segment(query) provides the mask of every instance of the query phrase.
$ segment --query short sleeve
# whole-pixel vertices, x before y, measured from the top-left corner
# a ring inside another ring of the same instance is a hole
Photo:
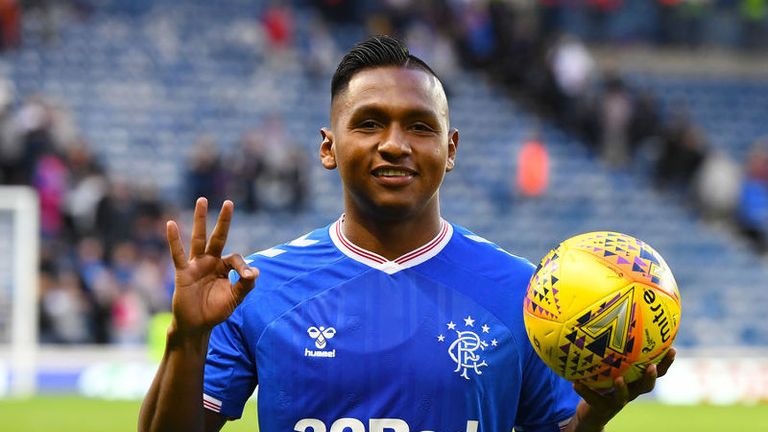
[[[573,389],[571,383],[555,374],[535,353],[531,348],[528,352],[527,361],[523,371],[523,382],[515,425],[515,430],[519,432],[559,432],[562,428],[575,413],[580,398]]]
[[[257,373],[254,358],[243,337],[240,307],[230,318],[214,328],[210,338],[204,373],[204,388],[203,403],[205,408],[223,415],[229,418],[240,418],[247,399],[252,395],[257,383]]]

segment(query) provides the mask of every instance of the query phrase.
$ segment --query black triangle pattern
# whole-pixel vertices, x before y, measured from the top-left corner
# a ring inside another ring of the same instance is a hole
[[[577,333],[578,332],[574,331],[565,336],[566,339],[572,343],[575,343],[577,337]]]
[[[610,335],[610,332],[605,332],[599,336],[592,342],[586,345],[586,348],[592,352],[599,357],[603,357],[607,348]]]
[[[587,323],[591,318],[592,315],[591,312],[587,312],[587,313],[578,318],[577,321],[579,325],[583,325]]]

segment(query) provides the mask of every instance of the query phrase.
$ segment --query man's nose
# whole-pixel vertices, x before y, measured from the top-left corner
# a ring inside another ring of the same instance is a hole
[[[386,159],[399,159],[411,154],[411,148],[406,131],[404,131],[399,125],[395,124],[388,127],[384,136],[383,136],[378,148],[379,153]]]

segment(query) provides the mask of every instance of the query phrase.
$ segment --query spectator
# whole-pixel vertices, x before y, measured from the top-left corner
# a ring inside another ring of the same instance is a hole
[[[530,198],[542,196],[548,188],[550,167],[548,151],[543,142],[538,131],[536,131],[527,139],[518,152],[517,163],[516,190],[521,196]]]
[[[58,277],[49,270],[42,272],[40,280],[41,300],[41,318],[43,325],[41,332],[41,339],[48,342],[59,343],[83,343],[88,341],[89,335],[87,320],[88,304],[81,288],[79,278],[75,272],[67,271]]]
[[[163,252],[163,257],[167,246],[165,232],[164,205],[162,204],[155,188],[151,186],[144,186],[135,189],[135,214],[132,225],[132,240],[142,255],[156,256],[159,252]]]
[[[21,39],[21,9],[17,0],[0,0],[0,50],[5,51],[11,50],[16,48],[20,45]]]
[[[706,157],[694,179],[694,188],[697,203],[701,212],[706,218],[714,220],[726,220],[732,218],[739,204],[739,197],[742,180],[741,167],[724,152],[711,152]]]
[[[578,39],[573,36],[565,35],[560,38],[556,45],[552,48],[550,60],[552,69],[559,89],[567,98],[575,99],[584,95],[588,90],[594,77],[595,67],[595,61],[585,45]]]
[[[307,174],[309,167],[304,153],[299,147],[294,147],[291,151],[289,157],[289,162],[282,174],[284,183],[286,182],[289,193],[289,198],[286,208],[293,213],[299,213],[305,209],[307,196],[308,184]]]
[[[126,287],[121,290],[116,298],[111,311],[113,336],[112,342],[121,345],[136,345],[144,342],[148,320],[148,314],[146,307],[138,293],[134,290]]]
[[[687,111],[678,108],[670,126],[666,131],[662,139],[660,153],[656,163],[656,183],[658,187],[665,189],[671,186],[679,190],[687,191],[691,180],[705,158],[707,151],[703,133],[700,129],[690,122]]]
[[[632,116],[629,129],[630,139],[630,151],[634,153],[635,151],[649,143],[649,141],[659,139],[661,132],[661,116],[657,99],[653,93],[649,90],[641,90],[636,97],[632,112]]]
[[[260,210],[263,205],[260,186],[266,173],[266,159],[263,139],[257,131],[248,131],[241,137],[239,150],[232,157],[232,161],[227,165],[231,167],[231,177],[229,193],[234,200],[244,207],[245,211],[252,213]]]
[[[695,197],[700,210],[705,217],[712,220],[730,220],[736,211],[738,205],[742,178],[741,167],[724,152],[713,151],[707,155],[693,180]]]
[[[123,242],[115,247],[113,255],[112,267],[117,285],[117,292],[112,303],[112,319],[113,341],[119,344],[134,344],[142,342],[145,332],[148,319],[147,305],[143,302],[136,285],[139,270],[138,259],[138,251],[134,242]]]
[[[105,284],[111,283],[111,274],[105,259],[103,246],[101,240],[95,237],[84,237],[77,245],[77,271],[89,304],[90,312],[89,329],[91,342],[100,343],[106,343],[110,340],[109,321],[110,323],[109,308],[103,306],[111,302],[111,296],[104,298]]]
[[[50,129],[52,121],[51,110],[46,100],[41,95],[37,94],[27,98],[22,106],[15,115],[14,126],[20,137],[22,153],[20,171],[25,174],[23,182],[29,184],[37,161],[44,153],[55,149]]]
[[[36,161],[32,183],[38,193],[40,202],[40,209],[41,227],[44,237],[55,238],[61,234],[64,226],[63,211],[65,196],[67,191],[68,173],[65,163],[58,155],[48,152]]]
[[[122,242],[130,240],[133,235],[133,224],[136,217],[137,211],[135,199],[133,191],[126,182],[114,181],[110,186],[110,192],[99,203],[96,212],[96,231],[101,239],[103,239],[107,257],[111,255],[114,246]]]
[[[595,61],[585,45],[578,39],[572,36],[566,35],[561,37],[551,50],[549,60],[556,87],[555,91],[557,96],[553,101],[555,114],[560,122],[569,129],[581,132],[586,131],[585,121],[590,115],[590,99],[594,90],[593,86],[595,77]]]
[[[97,211],[99,202],[108,194],[108,181],[101,168],[94,159],[85,141],[81,140],[69,149],[67,156],[67,161],[70,172],[68,190],[65,198],[64,209],[65,216],[74,239],[78,239],[86,235],[92,235],[96,232]]]
[[[496,39],[497,55],[491,68],[491,72],[498,76],[502,83],[511,86],[525,86],[527,77],[532,74],[537,74],[534,70],[537,50],[537,30],[535,2],[529,1],[519,2],[490,2],[489,7]]]
[[[459,20],[460,30],[460,34],[459,41],[465,61],[469,64],[478,67],[485,67],[490,66],[497,48],[493,26],[487,3],[483,2],[465,2],[454,6],[456,9],[454,17]]]
[[[286,210],[293,211],[303,206],[304,194],[305,189],[303,173],[307,168],[302,166],[304,160],[296,143],[289,138],[285,131],[281,118],[274,114],[266,122],[261,131],[260,135],[265,145],[265,174],[261,176],[257,185],[259,194],[266,209],[279,211]]]
[[[768,239],[766,235],[768,228],[768,148],[765,143],[756,143],[753,148],[748,158],[745,177],[742,185],[737,217],[737,223],[741,231],[749,241],[752,247],[759,253],[763,254],[768,253]]]
[[[291,9],[286,5],[278,1],[271,1],[265,12],[262,19],[264,27],[270,46],[274,49],[278,50],[283,49],[292,45],[294,36],[294,30],[293,15]]]
[[[605,86],[606,90],[602,97],[600,114],[601,138],[601,154],[604,161],[610,166],[615,168],[627,165],[629,158],[629,131],[632,114],[632,101],[623,81],[616,72],[612,72],[607,79]]]
[[[203,136],[198,139],[193,148],[192,155],[188,164],[188,170],[186,174],[186,183],[188,190],[187,198],[185,202],[190,203],[194,203],[197,197],[204,196],[208,198],[212,205],[220,205],[224,198],[224,185],[225,177],[221,162],[217,144],[215,140],[212,136]]]
[[[133,287],[140,298],[146,309],[149,314],[153,314],[170,310],[170,298],[164,286],[165,270],[168,262],[165,251],[154,253],[143,253],[139,255],[133,282]]]

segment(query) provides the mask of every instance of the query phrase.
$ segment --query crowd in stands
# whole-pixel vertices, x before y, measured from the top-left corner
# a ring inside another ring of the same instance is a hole
[[[233,154],[222,154],[215,133],[200,137],[192,146],[178,202],[161,199],[155,189],[112,177],[81,133],[67,107],[41,95],[19,95],[26,99],[18,105],[11,82],[0,81],[0,183],[33,185],[41,196],[42,250],[40,308],[42,341],[56,343],[143,343],[149,316],[169,308],[173,283],[165,246],[165,223],[200,196],[209,197],[212,209],[226,199],[234,199],[245,212],[302,212],[308,207],[307,154],[292,142],[277,114],[252,130],[244,131]],[[282,59],[298,57],[284,54],[299,51],[308,75],[325,76],[334,67],[339,50],[328,27],[364,22],[368,32],[394,34],[406,39],[414,53],[425,59],[447,83],[448,92],[460,65],[482,69],[521,102],[580,137],[606,165],[618,170],[631,165],[640,151],[653,153],[653,180],[661,190],[685,191],[706,190],[693,201],[713,213],[729,215],[760,252],[767,252],[768,202],[768,147],[757,144],[741,182],[741,169],[710,146],[704,133],[687,115],[683,104],[676,112],[663,113],[653,93],[630,85],[617,70],[600,71],[583,38],[558,33],[568,1],[514,1],[394,0],[380,1],[322,0],[308,3],[320,13],[300,40],[296,35],[293,2],[272,2],[254,22],[262,28],[272,57]],[[729,2],[659,0],[660,43],[700,43],[675,32],[677,19],[696,28],[706,16]],[[546,144],[535,132],[520,150],[523,172],[516,173],[518,195],[537,196],[547,193],[549,163]],[[622,6],[622,0],[600,1],[585,1],[595,32],[582,36],[588,40],[600,40],[613,12]],[[766,1],[744,0],[737,10],[749,27],[765,24]],[[3,28],[3,48],[10,49],[19,43]],[[760,46],[763,36],[750,33],[748,47]],[[86,9],[87,2],[72,2]],[[0,16],[4,6],[12,2],[0,2]],[[0,17],[0,27],[8,20]]]
[[[140,342],[144,336],[144,322],[149,313],[168,308],[168,275],[165,257],[164,222],[175,210],[159,200],[153,190],[135,187],[126,181],[112,179],[92,151],[87,140],[81,136],[71,114],[66,108],[41,95],[31,95],[17,109],[6,103],[0,115],[0,149],[1,157],[0,179],[4,185],[30,185],[38,191],[40,203],[40,222],[42,231],[40,296],[41,338],[43,342],[74,343]]]
[[[185,203],[191,205],[197,197],[204,196],[208,198],[212,206],[218,207],[225,199],[231,199],[238,203],[242,210],[249,213],[262,211],[298,213],[304,210],[306,203],[308,186],[306,176],[308,171],[306,153],[295,144],[286,133],[278,116],[269,118],[261,129],[246,132],[241,138],[239,148],[232,154],[224,157],[219,154],[219,146],[213,136],[202,136],[194,146],[185,177],[187,192]]]
[[[61,343],[111,343],[132,344],[144,342],[148,318],[154,313],[169,310],[173,284],[165,239],[165,220],[178,218],[180,209],[174,201],[160,198],[157,191],[146,183],[114,178],[93,153],[87,140],[81,136],[71,114],[66,108],[41,95],[32,95],[16,109],[10,104],[12,84],[5,82],[4,104],[0,116],[0,185],[32,185],[39,194],[41,231],[40,333],[42,342]],[[279,117],[272,117],[261,129],[245,132],[236,154],[221,156],[213,136],[203,136],[193,147],[184,180],[187,190],[181,192],[178,202],[187,206],[200,196],[209,197],[212,206],[218,206],[225,199],[236,199],[242,212],[298,212],[304,209],[307,194],[304,154],[297,149],[286,135]]]

